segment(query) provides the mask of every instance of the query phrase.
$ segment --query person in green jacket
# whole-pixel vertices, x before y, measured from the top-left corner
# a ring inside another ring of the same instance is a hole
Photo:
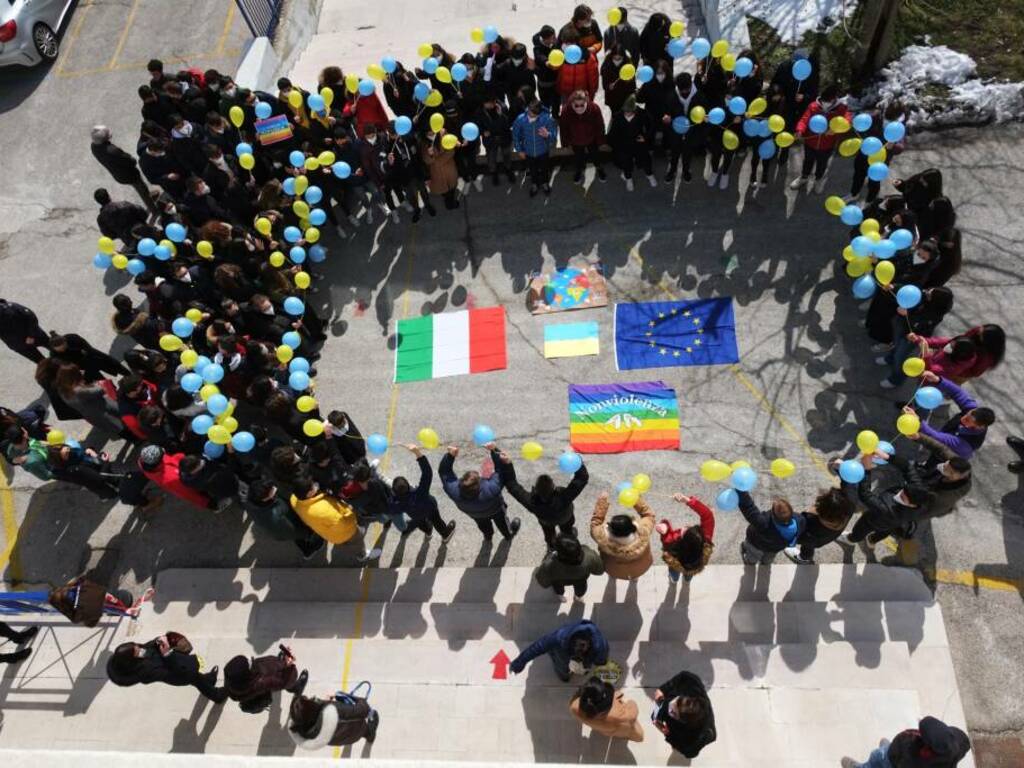
[[[275,482],[266,478],[259,478],[250,484],[247,492],[242,498],[242,505],[255,525],[273,539],[279,541],[293,541],[302,553],[304,559],[309,559],[324,546],[324,541],[301,520],[284,497],[279,492]]]
[[[576,538],[560,532],[554,540],[554,550],[548,552],[534,574],[539,586],[553,589],[562,602],[566,602],[565,587],[569,585],[573,587],[575,599],[580,602],[587,589],[587,580],[590,575],[600,575],[605,572],[602,559],[597,551],[580,543]]]
[[[41,480],[47,481],[53,479],[53,474],[48,458],[47,442],[29,437],[28,433],[24,428],[15,426],[8,429],[4,436],[7,447],[5,453],[7,460],[12,464],[20,467]]]

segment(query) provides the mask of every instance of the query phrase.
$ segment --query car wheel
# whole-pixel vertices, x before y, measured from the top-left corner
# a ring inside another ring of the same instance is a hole
[[[38,23],[33,30],[33,42],[37,51],[44,60],[52,62],[56,59],[59,51],[59,42],[55,33],[50,27],[42,23]]]

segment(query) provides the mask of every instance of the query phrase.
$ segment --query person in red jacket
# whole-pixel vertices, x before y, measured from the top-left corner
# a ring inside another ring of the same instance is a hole
[[[592,101],[597,93],[599,82],[599,71],[596,54],[592,54],[588,49],[581,46],[582,57],[578,63],[572,65],[567,61],[561,65],[558,72],[557,91],[564,103],[576,90],[585,90]],[[573,30],[563,30],[563,51],[570,46],[579,44],[579,35]]]
[[[607,177],[602,167],[599,154],[599,146],[605,142],[605,127],[603,115],[599,106],[587,96],[586,91],[576,90],[569,98],[566,109],[562,110],[559,120],[563,147],[571,147],[574,154],[574,183],[583,184],[585,168],[588,156],[595,167],[597,176],[603,183]]]
[[[824,188],[824,177],[832,154],[840,135],[832,132],[829,128],[820,133],[811,130],[811,121],[817,116],[823,117],[827,125],[835,117],[850,118],[850,111],[841,98],[839,85],[831,84],[822,90],[818,98],[810,104],[798,122],[796,130],[798,136],[803,138],[804,154],[801,175],[791,183],[790,189],[798,189],[808,183],[813,169],[815,180],[814,191],[821,193]]]
[[[158,388],[156,384],[150,382],[135,374],[131,374],[122,377],[117,390],[117,403],[119,416],[127,429],[139,440],[144,440],[147,433],[139,421],[139,414],[142,408],[149,406],[160,406]]]
[[[368,125],[374,125],[381,131],[387,128],[389,121],[387,114],[376,93],[373,93],[369,96],[363,96],[358,93],[353,94],[346,91],[346,103],[343,109],[343,115],[353,117],[357,134],[360,139],[364,138],[365,130]]]
[[[180,479],[179,465],[185,454],[167,454],[160,446],[148,445],[140,451],[139,466],[145,477],[166,492],[176,496],[197,507],[204,509],[216,509],[216,504],[210,497],[198,490],[184,484]]]
[[[675,529],[668,520],[661,520],[654,529],[660,534],[663,548],[662,560],[669,566],[669,579],[674,582],[678,581],[680,572],[688,583],[698,573],[703,570],[709,560],[714,547],[713,542],[715,519],[712,510],[695,497],[678,493],[673,496],[675,501],[685,504],[698,514],[700,521],[698,525]]]

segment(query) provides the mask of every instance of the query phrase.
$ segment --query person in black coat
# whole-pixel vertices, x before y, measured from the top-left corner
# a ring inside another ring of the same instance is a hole
[[[492,78],[502,90],[510,102],[524,85],[532,89],[533,93],[537,93],[537,82],[532,65],[528,58],[526,47],[520,42],[512,46],[509,57],[494,67]]]
[[[790,503],[784,499],[778,498],[774,499],[769,512],[760,511],[748,492],[738,491],[740,511],[748,523],[744,540],[741,544],[741,556],[746,565],[770,564],[778,552],[795,545],[805,530],[807,523],[805,514],[795,514]]]
[[[366,443],[360,431],[346,412],[335,410],[329,413],[325,427],[325,435],[347,464],[352,465],[366,457]]]
[[[198,490],[207,495],[221,507],[225,506],[238,496],[239,490],[238,478],[229,466],[220,462],[207,459],[201,456],[192,454],[184,457],[179,464],[180,481],[185,485]]]
[[[296,664],[296,659],[289,648],[282,645],[277,656],[265,656],[251,659],[241,655],[232,658],[225,666],[225,684],[229,697],[238,702],[242,711],[251,714],[261,712],[271,706],[273,693],[282,690],[298,695],[303,692],[308,681],[308,673],[305,669],[299,674]]]
[[[902,455],[878,454],[900,472],[903,481],[877,492],[871,490],[872,472],[875,466],[875,454],[861,455],[860,460],[866,471],[864,477],[858,485],[858,497],[864,511],[849,534],[839,540],[849,544],[857,544],[866,538],[869,545],[873,546],[891,534],[908,529],[913,524],[926,512],[934,497],[922,481],[920,471],[915,463]]]
[[[0,299],[0,340],[13,351],[32,361],[37,363],[44,359],[38,348],[48,349],[50,345],[48,336],[41,328],[37,317],[31,309],[19,304]]]
[[[137,166],[137,160],[130,154],[112,143],[112,132],[107,126],[97,125],[91,129],[91,151],[96,160],[105,168],[118,183],[133,186],[148,209],[155,212],[153,197]]]
[[[574,501],[586,486],[590,477],[585,465],[581,465],[570,482],[566,487],[557,487],[551,477],[545,474],[540,474],[529,492],[518,483],[512,461],[506,453],[500,453],[501,459],[497,469],[501,474],[506,490],[528,511],[537,517],[542,529],[545,541],[549,550],[553,550],[557,532],[556,528],[565,534],[575,537],[577,533],[575,526]]]
[[[657,183],[653,173],[650,142],[651,122],[645,110],[636,106],[636,97],[632,95],[624,102],[622,110],[612,116],[607,136],[607,140],[613,151],[614,162],[621,170],[628,191],[633,191],[633,174],[634,166],[640,166],[652,187],[656,187]]]
[[[202,177],[194,176],[189,178],[184,203],[189,221],[196,228],[201,227],[211,220],[222,221],[230,221],[236,218],[212,195],[210,187]]]
[[[83,371],[86,381],[91,382],[100,380],[104,373],[114,376],[120,376],[129,374],[129,370],[113,357],[96,349],[79,334],[55,334],[50,336],[49,345],[52,357],[61,361],[71,363],[79,367]]]
[[[637,92],[637,102],[643,105],[652,122],[650,139],[652,148],[657,146],[657,136],[661,135],[661,147],[667,151],[671,150],[676,135],[672,127],[672,102],[675,98],[674,84],[671,72],[671,66],[664,62],[660,62],[653,79],[641,86]]]
[[[911,337],[929,337],[935,335],[935,330],[945,316],[953,309],[954,295],[949,288],[943,286],[924,289],[922,293],[922,301],[915,307],[909,310],[898,307],[893,318],[893,347],[888,353],[876,359],[876,363],[890,365],[890,375],[880,383],[883,389],[895,388],[903,383],[907,378],[902,369],[903,361],[914,354],[919,345],[914,342]]]
[[[227,690],[216,686],[218,671],[217,666],[206,673],[200,672],[199,660],[192,652],[191,645],[184,636],[174,632],[169,632],[143,644],[128,642],[120,644],[107,662],[107,674],[112,683],[119,686],[146,685],[158,682],[174,686],[194,686],[205,697],[218,704],[222,703],[228,698]]]
[[[939,262],[938,247],[934,242],[928,240],[919,243],[913,251],[897,254],[892,260],[896,275],[889,284],[880,287],[874,294],[865,319],[865,326],[871,339],[882,344],[891,344],[894,339],[894,321],[898,307],[896,295],[900,287],[907,285],[923,287],[932,271]]]
[[[816,499],[813,508],[805,514],[806,526],[794,545],[786,548],[783,553],[796,564],[813,564],[815,549],[826,545],[838,539],[856,510],[857,498],[857,486],[843,481],[841,489],[831,488],[820,493]],[[831,467],[833,471],[838,471],[838,460]]]
[[[639,62],[641,53],[641,39],[640,34],[636,27],[628,23],[628,12],[626,8],[619,6],[618,10],[620,14],[619,23],[605,28],[603,39],[603,45],[605,52],[610,50],[618,44],[628,54],[632,62]]]
[[[104,236],[114,239],[118,239],[125,243],[131,243],[133,239],[132,230],[137,224],[147,224],[149,215],[146,209],[127,201],[113,201],[106,189],[99,188],[94,191],[94,201],[101,206],[97,219],[97,227]]]
[[[651,15],[640,34],[640,50],[643,63],[653,68],[657,67],[659,61],[667,61],[672,65],[672,60],[667,51],[667,45],[671,38],[670,33],[671,21],[665,13],[656,12]]]
[[[168,153],[168,141],[159,139],[148,141],[139,157],[139,166],[146,179],[151,183],[161,187],[176,200],[181,200],[185,192],[185,186],[184,181],[185,171],[177,160]]]
[[[553,119],[557,120],[560,114],[561,98],[557,91],[558,68],[551,67],[548,63],[548,58],[558,43],[554,28],[545,24],[532,38],[534,63],[538,89],[537,96],[550,111]]]
[[[511,122],[507,109],[499,98],[493,92],[489,92],[484,99],[483,105],[474,118],[479,129],[486,154],[488,170],[491,174],[494,187],[499,185],[499,162],[511,185],[517,180],[512,166],[512,145]]]
[[[695,108],[699,107],[706,112],[711,108],[710,102],[694,81],[692,75],[684,72],[679,74],[674,80],[675,90],[668,103],[668,113],[671,118],[682,116],[691,121],[686,133],[679,135],[673,131],[674,140],[672,144],[669,166],[664,180],[669,183],[674,180],[680,157],[682,161],[683,182],[689,183],[692,179],[690,168],[693,156],[704,150],[707,142],[708,126],[706,120],[699,123],[693,121],[690,116]]]
[[[658,687],[654,697],[658,707],[652,718],[654,724],[665,736],[666,742],[687,758],[697,757],[704,747],[716,741],[717,735],[713,710],[704,683],[693,673],[683,671]]]
[[[393,517],[404,515],[410,520],[410,527],[416,527],[429,537],[434,529],[441,535],[443,545],[448,542],[456,530],[456,521],[446,522],[441,518],[436,498],[430,492],[433,475],[433,471],[427,459],[416,444],[410,444],[405,447],[415,456],[420,472],[420,478],[416,487],[412,488],[408,480],[403,476],[396,476],[392,482],[393,495],[389,502],[389,514]]]
[[[792,57],[783,61],[777,66],[769,85],[768,98],[771,103],[771,113],[784,116],[787,131],[795,133],[796,124],[807,108],[817,97],[819,89],[819,61],[816,53],[808,56],[806,51],[801,49],[794,52]],[[812,66],[811,75],[802,82],[795,79],[792,74],[793,65],[797,59],[808,59]],[[779,160],[783,165],[788,158],[790,147],[780,149]]]

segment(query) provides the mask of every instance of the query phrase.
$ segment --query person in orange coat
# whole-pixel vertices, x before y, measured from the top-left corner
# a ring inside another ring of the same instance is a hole
[[[585,90],[592,101],[597,94],[599,83],[599,71],[596,54],[592,54],[587,48],[581,46],[582,57],[578,63],[572,65],[567,61],[561,65],[558,72],[557,91],[562,98],[563,102],[573,93],[578,90]],[[573,30],[563,31],[563,50],[572,45],[579,45],[579,35]]]
[[[797,135],[803,138],[804,154],[801,175],[791,183],[790,189],[798,189],[808,183],[813,169],[815,180],[814,191],[821,193],[824,187],[824,177],[829,161],[840,135],[832,132],[829,128],[819,134],[811,129],[811,120],[817,116],[823,117],[828,125],[834,117],[850,118],[850,111],[846,104],[842,101],[838,85],[832,84],[822,90],[818,98],[810,104],[798,122],[796,129]]]
[[[644,739],[643,729],[638,721],[639,709],[635,702],[626,698],[621,691],[616,692],[612,685],[595,676],[589,679],[575,694],[570,703],[570,711],[580,722],[599,734],[611,738],[621,738],[641,743]]]

